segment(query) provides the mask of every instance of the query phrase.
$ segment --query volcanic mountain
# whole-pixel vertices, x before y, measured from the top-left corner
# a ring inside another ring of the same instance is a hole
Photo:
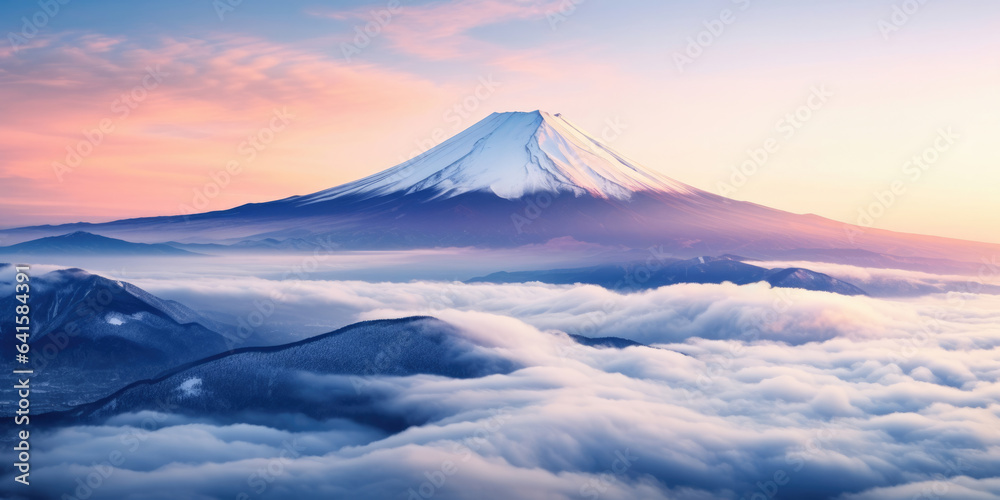
[[[20,241],[82,230],[136,242],[229,243],[262,239],[319,238],[347,249],[392,249],[454,246],[509,247],[542,243],[559,238],[619,247],[642,248],[657,246],[680,257],[733,253],[758,258],[778,258],[789,254],[869,251],[903,257],[977,262],[982,256],[998,254],[1000,246],[857,227],[812,215],[798,215],[723,197],[684,184],[639,165],[591,137],[558,114],[538,111],[495,113],[434,148],[402,164],[353,182],[311,194],[201,214],[133,219],[105,223],[31,227],[5,231],[7,238]]]

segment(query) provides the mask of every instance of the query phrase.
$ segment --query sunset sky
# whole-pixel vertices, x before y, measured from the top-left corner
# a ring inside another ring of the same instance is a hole
[[[35,1],[3,1],[0,49],[0,227],[176,214],[190,207],[214,210],[321,190],[390,167],[496,111],[540,109],[560,113],[631,158],[670,177],[705,190],[782,209],[858,223],[861,209],[875,227],[1000,243],[1000,4],[994,0],[931,1],[912,9],[917,0],[716,0],[703,2],[578,0],[401,1],[355,2],[212,0],[141,3],[52,0],[49,14]],[[748,175],[734,177],[734,171],[770,139],[778,147]],[[234,162],[240,166],[237,174],[219,174]],[[923,167],[907,161],[923,155]]]

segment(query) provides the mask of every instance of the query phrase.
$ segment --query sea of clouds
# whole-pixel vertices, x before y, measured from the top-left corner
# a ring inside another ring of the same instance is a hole
[[[217,276],[183,281],[154,277],[131,280],[152,293],[224,314],[285,341],[367,319],[431,315],[456,325],[466,339],[525,367],[507,375],[461,380],[433,376],[369,377],[363,390],[379,391],[385,412],[420,414],[429,422],[393,435],[345,420],[317,422],[289,412],[265,427],[151,412],[119,416],[102,423],[45,430],[34,439],[33,490],[49,498],[159,498],[640,499],[996,499],[1000,490],[1000,296],[962,292],[892,299],[771,288],[766,285],[679,285],[628,295],[591,286],[506,285],[429,282],[371,283],[356,281],[268,280],[243,276]],[[564,333],[628,338],[653,347],[597,349],[577,345]],[[344,382],[318,377],[310,381],[316,389]]]

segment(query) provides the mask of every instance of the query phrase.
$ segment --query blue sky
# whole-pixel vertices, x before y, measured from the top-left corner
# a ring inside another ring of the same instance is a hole
[[[0,52],[0,109],[7,117],[0,143],[0,180],[19,189],[5,201],[1,226],[175,213],[220,165],[224,166],[243,139],[280,106],[296,109],[296,122],[207,208],[216,209],[319,190],[392,166],[436,137],[451,135],[494,111],[543,109],[561,113],[596,136],[618,122],[612,146],[650,168],[703,189],[800,213],[813,213],[855,224],[868,213],[874,227],[998,242],[998,125],[1000,70],[997,2],[794,1],[722,0],[709,2],[597,1],[405,1],[367,41],[356,36],[389,2],[244,1],[218,15],[218,2],[201,0],[164,3],[68,2],[49,20],[37,2],[5,2],[0,17],[7,40]],[[118,120],[109,103],[135,86],[151,63],[163,66],[168,76],[65,178],[53,170],[101,119]],[[916,182],[903,172],[909,157],[923,154],[947,126],[961,136]],[[818,84],[834,94],[790,139],[776,132],[778,121],[802,107]],[[749,151],[777,134],[781,149],[743,183],[733,182],[733,169],[746,162]],[[458,125],[444,117],[476,90],[483,77],[501,84],[467,111]],[[47,20],[24,46],[12,47],[26,17]],[[879,211],[877,195],[897,181],[906,183],[905,192]]]

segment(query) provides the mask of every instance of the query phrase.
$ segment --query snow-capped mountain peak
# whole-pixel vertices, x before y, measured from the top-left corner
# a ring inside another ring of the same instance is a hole
[[[474,191],[491,192],[504,199],[517,199],[529,194],[543,192],[569,192],[577,196],[588,194],[594,197],[623,200],[630,199],[633,193],[645,191],[676,193],[695,193],[696,189],[639,166],[588,135],[558,114],[535,111],[495,113],[426,152],[397,166],[356,181],[300,198],[299,203],[308,204],[349,196],[369,197],[420,192],[432,193],[434,197],[447,198]]]

